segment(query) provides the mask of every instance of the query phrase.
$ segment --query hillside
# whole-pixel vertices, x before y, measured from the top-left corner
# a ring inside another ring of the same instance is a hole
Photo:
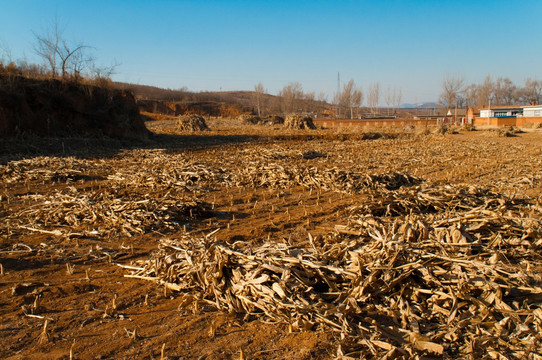
[[[153,86],[123,83],[114,83],[114,87],[131,91],[135,95],[138,105],[143,112],[155,114],[180,115],[187,113],[194,113],[202,115],[219,116],[237,116],[244,113],[257,113],[257,93],[253,91],[194,92],[183,89],[163,89]],[[260,99],[260,109],[263,114],[282,114],[286,112],[323,113],[328,112],[332,105],[322,101],[307,97],[303,94],[296,94],[297,98],[286,99],[282,97],[264,93]]]
[[[201,104],[200,107],[209,109],[223,104],[230,105],[237,105],[241,111],[251,111],[255,104],[255,93],[252,91],[235,91],[213,92],[192,92],[185,89],[165,89],[147,85],[132,84],[119,82],[115,82],[114,87],[119,89],[130,90],[134,95],[140,104],[147,104],[150,102],[157,101],[164,104],[167,103],[184,104],[186,106],[192,104]],[[263,99],[262,102],[269,106],[274,106],[279,103],[279,97],[268,94],[262,94]]]

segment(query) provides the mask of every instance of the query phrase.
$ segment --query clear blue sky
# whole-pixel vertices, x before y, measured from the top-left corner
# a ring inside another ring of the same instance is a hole
[[[98,63],[105,64],[119,63],[114,80],[172,88],[187,87],[191,90],[250,90],[260,81],[269,92],[275,94],[290,82],[299,81],[305,91],[325,92],[331,98],[337,87],[337,72],[344,82],[351,78],[366,92],[369,86],[378,81],[382,89],[389,87],[402,88],[403,102],[435,101],[439,97],[443,77],[447,74],[464,77],[467,83],[480,82],[487,75],[508,77],[519,86],[528,77],[542,79],[542,0],[397,1],[260,1],[88,0],[0,0],[0,44],[9,49],[13,58],[37,61],[32,49],[35,33],[42,33],[58,19],[67,40],[80,41],[92,46]]]

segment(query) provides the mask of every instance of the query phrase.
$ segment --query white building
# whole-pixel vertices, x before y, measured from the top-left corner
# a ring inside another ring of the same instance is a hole
[[[542,105],[535,105],[531,106],[527,106],[523,107],[523,117],[542,117]]]
[[[480,109],[480,117],[484,118],[503,117],[515,117],[523,115],[523,106],[517,106],[513,107],[507,106],[506,107],[502,106],[495,106],[494,108],[486,109]]]

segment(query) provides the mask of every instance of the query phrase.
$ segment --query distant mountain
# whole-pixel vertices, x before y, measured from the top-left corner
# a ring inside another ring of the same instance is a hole
[[[438,108],[439,104],[435,102],[423,102],[419,103],[405,103],[400,105],[400,108],[407,109],[417,109],[415,108],[422,109],[429,109]]]

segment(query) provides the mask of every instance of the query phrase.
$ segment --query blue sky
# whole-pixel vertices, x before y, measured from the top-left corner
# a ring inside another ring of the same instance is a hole
[[[43,33],[57,18],[67,40],[84,43],[93,47],[93,54],[99,64],[119,63],[115,80],[177,89],[185,86],[194,91],[211,90],[250,90],[260,81],[269,92],[275,94],[290,82],[296,81],[302,84],[304,91],[325,92],[330,100],[337,87],[337,72],[343,81],[353,79],[366,93],[369,86],[379,81],[382,90],[388,87],[402,89],[403,102],[436,101],[439,96],[443,77],[447,74],[464,77],[467,83],[480,82],[489,74],[493,77],[508,77],[519,86],[528,77],[542,79],[542,23],[540,19],[542,0],[508,1],[490,0],[450,1],[340,1],[257,1],[91,0],[0,0],[0,43],[15,60],[25,58],[31,61],[38,61],[32,50],[35,33]]]

